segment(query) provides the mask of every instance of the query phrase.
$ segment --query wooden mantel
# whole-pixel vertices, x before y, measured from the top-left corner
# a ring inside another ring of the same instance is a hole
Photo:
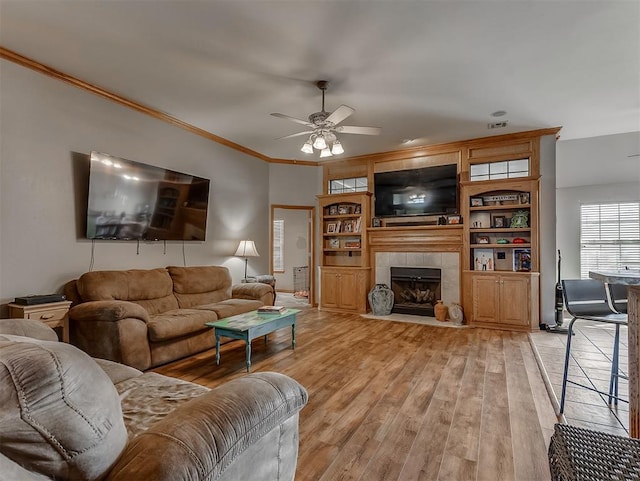
[[[371,284],[375,284],[376,274],[376,253],[381,252],[452,252],[461,254],[463,247],[463,225],[430,225],[428,226],[404,226],[369,228],[367,230],[370,260],[370,265],[372,269]]]
[[[463,230],[462,225],[435,225],[431,226],[406,226],[371,228],[367,228],[370,251],[374,257],[376,251],[415,251],[460,252],[463,245]]]

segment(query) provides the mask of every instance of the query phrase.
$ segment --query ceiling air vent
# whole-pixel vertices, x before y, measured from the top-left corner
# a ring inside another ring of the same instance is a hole
[[[488,129],[490,129],[503,128],[507,126],[508,122],[508,121],[504,120],[506,121],[501,121],[488,123]]]

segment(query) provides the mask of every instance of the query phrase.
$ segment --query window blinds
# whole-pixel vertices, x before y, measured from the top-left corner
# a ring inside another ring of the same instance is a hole
[[[581,206],[580,258],[582,278],[589,278],[589,271],[598,270],[633,268],[640,268],[640,202],[625,202],[623,203],[585,204]]]
[[[273,268],[274,272],[284,272],[284,220],[280,219],[275,219],[277,220],[273,220]]]

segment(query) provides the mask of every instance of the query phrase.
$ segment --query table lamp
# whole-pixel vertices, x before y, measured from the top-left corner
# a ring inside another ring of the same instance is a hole
[[[240,257],[244,257],[245,261],[245,266],[244,279],[246,279],[247,275],[248,257],[258,257],[259,255],[255,245],[254,241],[250,240],[242,240],[239,245],[234,255]]]

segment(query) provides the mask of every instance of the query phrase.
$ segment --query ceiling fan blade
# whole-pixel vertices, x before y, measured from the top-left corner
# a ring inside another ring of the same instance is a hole
[[[341,105],[335,110],[327,117],[326,122],[330,122],[336,125],[354,113],[355,109],[352,108],[345,105]]]
[[[284,114],[278,113],[272,113],[269,115],[287,120],[288,120],[310,127],[315,128],[315,126],[309,122],[304,120],[298,119]]]
[[[337,132],[345,134],[352,134],[375,135],[379,135],[381,132],[381,128],[377,127],[372,127],[350,126],[340,126],[333,129]]]
[[[279,140],[291,138],[304,135],[309,135],[313,133],[315,131],[311,130],[313,131],[305,131],[296,133],[281,137],[280,137],[275,140]]]

